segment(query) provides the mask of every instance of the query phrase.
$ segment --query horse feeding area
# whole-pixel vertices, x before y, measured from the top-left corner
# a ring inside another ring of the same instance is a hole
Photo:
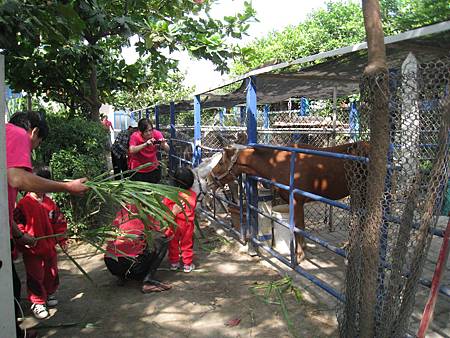
[[[117,11],[123,2],[48,2],[53,14],[26,1],[24,16],[31,15],[35,23],[50,21],[30,43],[45,55],[54,53],[55,62],[64,54],[64,68],[71,66],[69,51],[80,50],[76,60],[89,67],[89,74],[67,77],[55,68],[53,82],[64,76],[74,86],[88,79],[81,90],[59,89],[56,97],[40,83],[27,86],[46,95],[46,104],[61,102],[67,111],[56,114],[35,113],[33,97],[27,93],[28,115],[35,114],[42,126],[49,121],[47,143],[30,121],[23,124],[33,152],[33,162],[51,167],[55,190],[74,193],[50,195],[64,207],[44,213],[48,223],[69,220],[68,230],[29,237],[26,217],[14,209],[11,240],[24,255],[14,260],[12,272],[19,320],[18,335],[45,337],[351,337],[450,337],[450,160],[450,21],[431,21],[402,30],[386,29],[385,16],[402,4],[372,0],[362,1],[361,24],[365,29],[364,42],[299,56],[281,63],[267,62],[245,72],[241,68],[257,57],[246,59],[233,70],[238,75],[216,86],[193,93],[180,84],[184,76],[174,71],[175,66],[159,49],[178,51],[177,40],[195,57],[206,57],[224,71],[229,68],[223,63],[238,51],[223,40],[227,35],[239,40],[248,28],[246,24],[255,14],[250,3],[244,3],[245,13],[220,20],[200,16],[214,1],[196,1],[161,2],[150,20],[141,13],[155,11],[155,3],[124,2],[125,17],[102,16],[94,20],[102,10]],[[44,305],[34,300],[39,288],[30,266],[30,252],[46,241],[56,247],[59,273],[56,277],[58,307],[51,307],[52,291],[44,291]],[[10,67],[7,84],[19,88],[9,73],[21,70],[8,53],[23,45],[22,41],[6,48],[6,56],[0,55],[0,91],[4,96],[5,67]],[[14,317],[8,294],[13,286],[2,270],[0,277],[2,310],[7,318]],[[135,47],[141,58],[132,65],[117,57],[133,36],[139,37]],[[16,167],[3,180],[20,190],[48,191],[37,184],[20,185],[13,179]],[[117,55],[99,62],[109,36],[116,36],[110,47],[121,45]],[[16,320],[1,325],[0,337],[14,337]],[[8,104],[8,128],[23,112]],[[331,3],[306,20],[318,20],[323,13],[345,5]],[[21,3],[11,0],[10,7],[0,7],[6,21]],[[83,191],[62,190],[83,176]],[[17,36],[30,39],[26,16]],[[244,54],[270,43],[270,38],[243,50]],[[10,261],[11,252],[0,251],[1,267]],[[66,39],[67,44],[56,52],[49,47]],[[22,286],[22,297],[17,296],[16,269]],[[99,99],[114,100],[118,106],[102,106]],[[80,34],[81,47],[68,44]],[[51,15],[64,14],[52,27]],[[6,210],[7,195],[1,198],[2,210]],[[108,74],[120,79],[119,84],[107,79]],[[37,305],[48,313],[39,318]],[[26,61],[29,54],[12,54]],[[167,82],[149,85],[160,78]],[[89,123],[79,117],[87,113]],[[49,43],[39,47],[40,39]]]

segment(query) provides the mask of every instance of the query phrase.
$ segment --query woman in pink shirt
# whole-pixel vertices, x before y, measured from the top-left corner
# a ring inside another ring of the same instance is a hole
[[[138,130],[131,135],[129,145],[129,161],[130,169],[135,169],[145,164],[152,163],[149,165],[140,169],[133,175],[131,179],[137,181],[142,181],[152,183],[158,183],[161,178],[161,171],[157,157],[157,151],[159,146],[168,153],[169,147],[161,132],[153,128],[151,121],[147,118],[144,118],[138,121]]]

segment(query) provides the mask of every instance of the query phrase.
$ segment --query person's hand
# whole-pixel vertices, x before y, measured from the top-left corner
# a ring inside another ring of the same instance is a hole
[[[21,245],[29,247],[33,247],[36,246],[37,242],[36,238],[26,233],[23,233],[23,234],[20,238],[16,239],[16,242]]]
[[[87,178],[80,178],[82,179],[78,179],[67,182],[67,192],[68,192],[73,195],[82,195],[90,189],[85,185],[84,184],[87,180]]]
[[[153,145],[154,138],[153,140],[153,138],[146,141],[147,146],[152,145]]]

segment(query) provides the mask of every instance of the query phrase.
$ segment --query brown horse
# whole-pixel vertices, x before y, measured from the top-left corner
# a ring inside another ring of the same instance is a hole
[[[265,178],[289,186],[289,176],[291,151],[277,150],[266,148],[250,147],[239,145],[235,145],[224,149],[221,159],[211,172],[209,179],[211,185],[223,185],[236,179],[239,174],[244,173]],[[295,163],[294,186],[302,190],[334,200],[339,200],[349,195],[349,190],[346,172],[346,164],[351,165],[351,160],[297,153]],[[364,142],[357,142],[326,148],[320,148],[308,145],[296,145],[293,147],[353,155],[368,156],[368,144]],[[304,214],[304,204],[312,200],[295,193],[294,210],[294,219],[296,227],[300,229],[305,229]],[[305,242],[302,236],[296,235],[297,260],[300,262],[304,257]],[[289,192],[279,188],[280,197],[289,202]]]

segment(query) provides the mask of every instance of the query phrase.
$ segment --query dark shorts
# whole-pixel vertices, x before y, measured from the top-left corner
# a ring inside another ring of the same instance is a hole
[[[126,279],[145,280],[153,277],[161,263],[167,252],[168,244],[168,240],[163,234],[154,232],[153,235],[152,246],[149,250],[148,246],[141,255],[132,258],[124,257],[118,257],[117,260],[110,257],[104,257],[105,265],[112,274]]]
[[[150,183],[159,183],[162,175],[160,166],[158,166],[154,171],[144,173],[140,172],[135,173],[131,178],[131,180],[136,181],[140,181]]]

